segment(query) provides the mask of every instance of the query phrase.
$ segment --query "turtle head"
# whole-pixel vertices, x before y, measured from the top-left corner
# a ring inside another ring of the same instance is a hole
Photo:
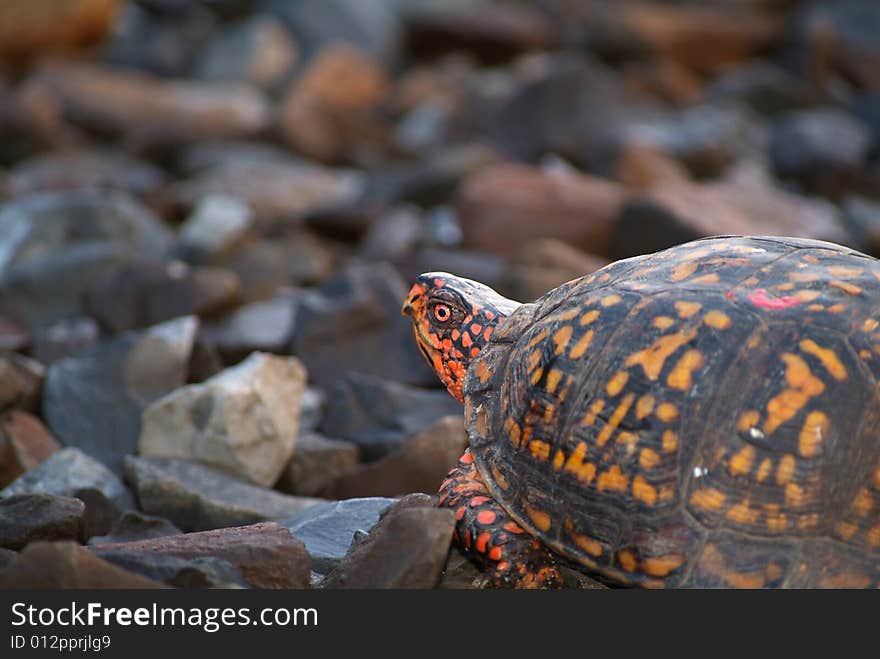
[[[416,341],[421,352],[454,397],[463,402],[462,383],[470,363],[488,341],[496,325],[513,312],[520,304],[504,297],[481,283],[442,272],[421,274],[412,287],[403,305],[402,313],[412,319]]]

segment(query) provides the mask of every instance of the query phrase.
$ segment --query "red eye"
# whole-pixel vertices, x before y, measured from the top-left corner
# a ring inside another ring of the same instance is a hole
[[[452,314],[451,309],[447,305],[439,304],[434,307],[434,316],[437,321],[442,322],[446,322],[451,318]]]

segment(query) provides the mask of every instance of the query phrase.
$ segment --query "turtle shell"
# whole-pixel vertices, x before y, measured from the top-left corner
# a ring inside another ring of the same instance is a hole
[[[466,418],[474,460],[491,493],[519,524],[555,551],[611,581],[649,586],[847,587],[878,586],[880,566],[880,260],[826,242],[768,237],[719,237],[691,242],[657,253],[621,261],[563,285],[507,317],[469,369],[465,383]]]

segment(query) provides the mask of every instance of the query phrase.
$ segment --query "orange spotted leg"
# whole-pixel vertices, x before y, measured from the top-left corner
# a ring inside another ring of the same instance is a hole
[[[562,586],[562,577],[549,551],[524,531],[490,495],[473,462],[473,457],[468,449],[460,458],[457,466],[451,470],[440,488],[440,506],[455,510],[456,522],[454,538],[459,547],[481,566],[493,586],[523,588],[557,588]]]

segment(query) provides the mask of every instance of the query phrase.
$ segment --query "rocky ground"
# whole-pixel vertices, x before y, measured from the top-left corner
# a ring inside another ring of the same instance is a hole
[[[880,5],[873,0],[622,1],[283,0],[13,0],[0,8],[0,529],[0,587],[481,587],[480,576],[450,544],[454,519],[431,498],[466,443],[460,409],[424,364],[399,309],[410,280],[422,271],[443,269],[481,280],[523,301],[612,260],[707,235],[729,233],[783,234],[828,239],[880,256]]]

